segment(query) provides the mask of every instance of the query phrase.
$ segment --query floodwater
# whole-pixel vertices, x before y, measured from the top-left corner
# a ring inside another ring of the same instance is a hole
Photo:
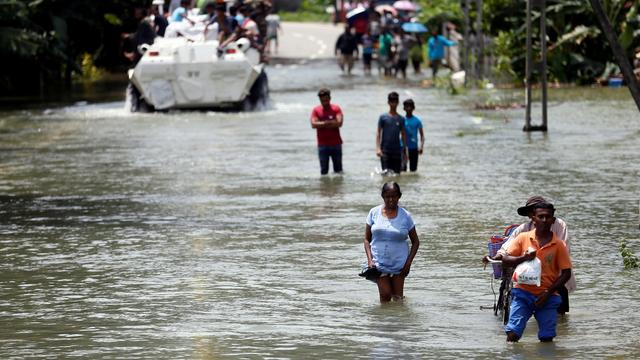
[[[133,115],[124,111],[124,101],[101,103],[91,102],[3,112],[0,116],[0,359],[76,358],[195,359],[244,358],[417,359],[500,358],[632,358],[640,354],[640,301],[640,271],[624,271],[618,245],[624,239],[638,255],[640,117],[626,89],[575,89],[551,90],[549,133],[522,133],[523,109],[483,113],[470,109],[469,102],[510,95],[499,91],[477,95],[450,96],[443,90],[424,88],[415,82],[339,77],[333,64],[319,63],[271,66],[272,108],[252,113],[184,112]],[[523,221],[514,210],[535,193],[551,199],[568,225],[578,289],[571,297],[571,312],[559,322],[557,340],[552,344],[539,344],[533,319],[519,344],[506,344],[499,320],[481,306],[493,305],[490,273],[479,264],[489,238],[511,223]],[[364,259],[362,244],[367,211],[382,202],[378,191],[385,180],[398,180],[404,194],[401,202],[414,216],[422,243],[406,285],[404,302],[380,306],[375,285],[356,276]],[[415,100],[426,129],[426,154],[421,158],[418,173],[385,179],[373,172],[379,166],[374,145],[377,116],[386,110],[386,93],[394,90]],[[319,86],[329,86],[344,111],[344,176],[319,176],[314,133],[307,122]]]

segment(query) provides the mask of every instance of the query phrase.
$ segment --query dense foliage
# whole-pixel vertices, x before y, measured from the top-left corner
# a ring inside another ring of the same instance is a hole
[[[69,81],[72,72],[81,72],[84,63],[88,62],[87,53],[92,63],[108,68],[123,64],[120,52],[120,33],[127,31],[134,31],[136,26],[132,18],[133,4],[142,4],[143,0],[113,0],[105,1],[83,0],[0,0],[0,55],[3,60],[3,65],[0,69],[0,94],[5,95],[17,95],[37,92],[47,86],[55,86]]]
[[[300,3],[300,7],[294,12],[289,12],[283,11],[279,13],[283,21],[311,21],[328,22],[333,18],[326,11],[327,7],[333,6],[333,2],[329,0],[302,0]]]
[[[604,35],[600,29],[589,0],[546,0],[546,20],[549,76],[552,81],[586,83],[592,83],[597,77],[606,76],[616,68],[613,55]],[[496,58],[495,71],[517,78],[523,78],[525,60],[524,55],[526,35],[525,21],[526,11],[526,0],[483,0],[483,31],[494,39],[493,51]],[[611,24],[619,36],[619,41],[630,59],[633,55],[634,49],[640,46],[640,1],[626,0],[601,0]],[[423,16],[427,22],[436,20],[444,15],[457,17],[454,22],[462,23],[462,13],[456,10],[464,0],[417,0],[425,10]],[[540,19],[540,13],[538,9],[533,12],[534,32],[534,51],[539,52],[540,42],[537,30]],[[475,0],[471,0],[471,20],[476,20]]]

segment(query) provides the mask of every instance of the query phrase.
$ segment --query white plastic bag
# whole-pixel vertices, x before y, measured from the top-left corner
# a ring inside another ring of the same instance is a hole
[[[537,257],[532,260],[523,262],[521,263],[515,268],[512,279],[515,283],[519,284],[523,284],[541,286],[541,261]]]

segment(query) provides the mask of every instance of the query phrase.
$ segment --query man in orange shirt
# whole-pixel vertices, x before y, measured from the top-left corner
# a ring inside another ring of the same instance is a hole
[[[557,309],[561,302],[561,298],[556,292],[570,279],[572,265],[568,250],[562,241],[556,237],[551,230],[554,220],[554,214],[555,210],[552,204],[544,202],[534,205],[532,219],[536,229],[521,234],[512,242],[502,260],[505,266],[515,267],[525,261],[530,261],[537,257],[541,263],[541,271],[540,286],[523,284],[516,284],[512,291],[512,301],[510,311],[509,322],[505,327],[508,342],[517,342],[521,337],[528,321],[533,314],[539,324],[538,339],[543,342],[551,342],[556,335]],[[528,251],[531,247],[535,251]]]

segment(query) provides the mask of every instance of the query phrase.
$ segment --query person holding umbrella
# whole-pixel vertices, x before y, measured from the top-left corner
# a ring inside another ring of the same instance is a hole
[[[361,44],[361,38],[367,31],[369,23],[369,14],[366,8],[362,6],[358,6],[347,14],[347,22],[355,31],[355,36],[358,44]]]
[[[427,27],[421,23],[413,22],[407,22],[402,25],[402,29],[405,33],[412,34],[414,40],[411,46],[409,56],[416,75],[421,73],[420,67],[424,59],[423,50],[423,41],[421,37],[421,33],[427,33],[428,31]]]

